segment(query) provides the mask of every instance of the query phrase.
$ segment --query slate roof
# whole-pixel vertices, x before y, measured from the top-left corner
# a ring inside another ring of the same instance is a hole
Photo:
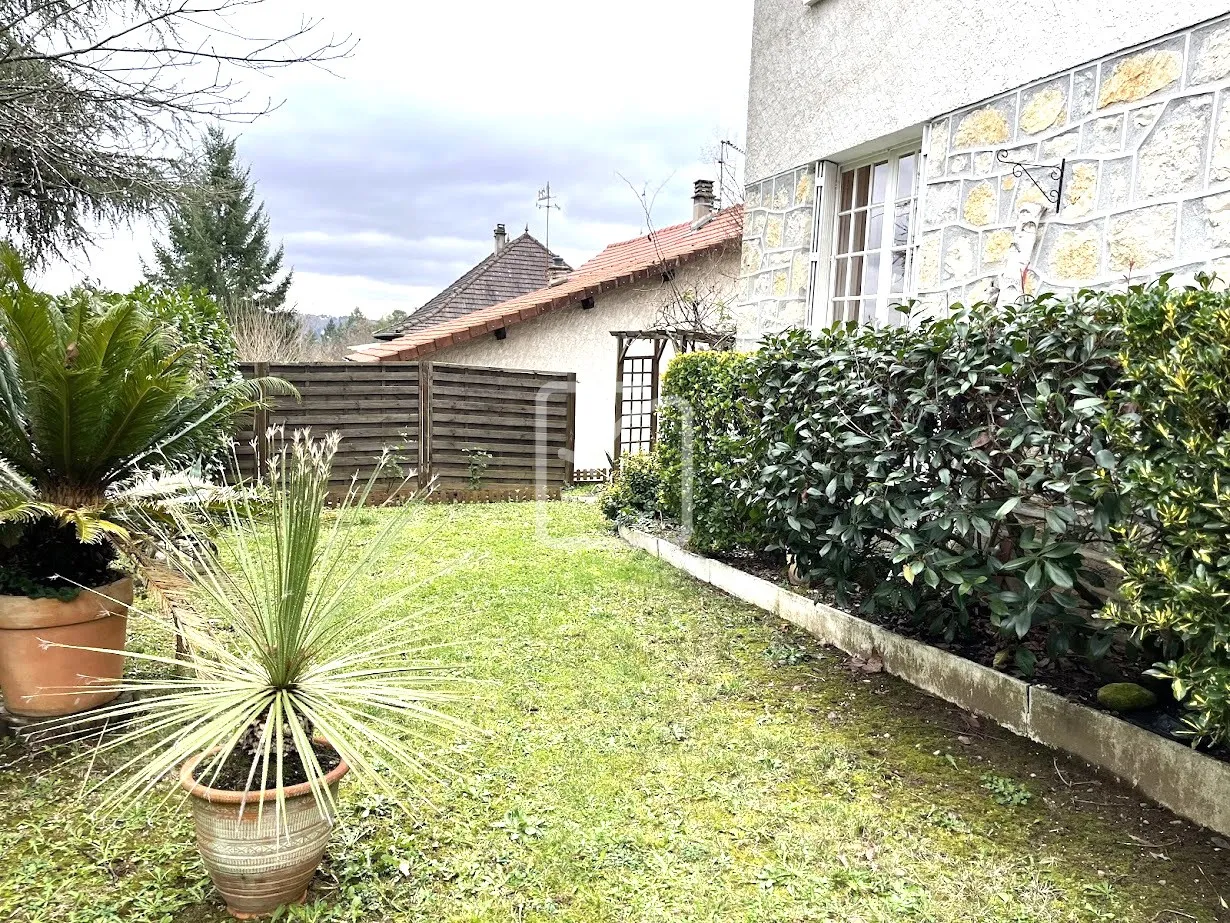
[[[549,267],[554,259],[565,269],[571,269],[527,232],[507,243],[499,253],[492,253],[412,314],[401,324],[378,331],[374,336],[379,340],[390,340],[452,320],[541,288],[547,284]]]
[[[741,246],[743,219],[742,205],[718,213],[703,226],[694,229],[691,223],[665,228],[646,236],[611,245],[591,260],[554,284],[448,321],[412,331],[390,342],[360,347],[346,357],[357,362],[412,361],[449,347],[552,311],[577,305],[586,299],[661,272],[702,255]]]

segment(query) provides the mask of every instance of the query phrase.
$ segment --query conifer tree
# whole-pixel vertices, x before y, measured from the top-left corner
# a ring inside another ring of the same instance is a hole
[[[186,287],[207,291],[232,318],[249,308],[272,313],[284,310],[293,271],[279,279],[284,255],[283,246],[270,253],[269,222],[263,203],[257,204],[248,169],[237,162],[236,144],[219,129],[210,128],[204,141],[202,161],[195,178],[195,194],[174,210],[169,220],[166,245],[155,244],[155,268],[146,270],[152,281],[175,287]]]

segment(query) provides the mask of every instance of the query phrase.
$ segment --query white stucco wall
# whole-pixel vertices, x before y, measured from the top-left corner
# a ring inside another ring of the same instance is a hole
[[[819,0],[809,7],[800,0],[756,0],[749,96],[747,178],[755,182],[919,126],[939,116],[1035,80],[1230,11],[1230,0],[924,0]]]
[[[597,297],[594,309],[567,308],[507,328],[507,338],[499,341],[491,334],[434,354],[431,358],[441,363],[577,373],[576,446],[576,468],[607,468],[607,454],[614,451],[615,396],[617,341],[611,332],[651,328],[673,290],[727,291],[732,300],[739,271],[738,245],[733,244],[719,255],[685,264],[677,270],[672,288],[658,280],[626,286]],[[668,348],[662,367],[672,354]]]

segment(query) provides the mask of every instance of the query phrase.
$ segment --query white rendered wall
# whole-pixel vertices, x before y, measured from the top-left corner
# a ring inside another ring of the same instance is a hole
[[[732,244],[722,255],[686,264],[678,269],[672,286],[658,281],[630,285],[599,296],[593,309],[567,308],[507,328],[507,338],[499,341],[491,334],[436,353],[431,358],[442,363],[546,371],[573,372],[577,374],[576,437],[576,468],[607,468],[607,454],[614,451],[616,360],[617,340],[610,332],[646,329],[654,325],[661,308],[675,289],[713,292],[724,289],[732,301],[739,268],[737,245]],[[668,347],[662,370],[672,354]]]

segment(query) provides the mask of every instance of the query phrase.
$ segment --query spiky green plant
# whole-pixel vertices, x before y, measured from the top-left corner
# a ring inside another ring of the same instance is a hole
[[[25,530],[49,528],[74,533],[79,544],[127,541],[133,525],[166,500],[200,488],[201,481],[183,472],[218,443],[218,433],[267,394],[294,394],[290,386],[276,380],[209,382],[202,373],[201,348],[182,344],[173,329],[149,312],[139,296],[102,298],[82,291],[62,300],[37,291],[27,283],[21,261],[13,251],[0,247],[0,547],[13,547]]]
[[[415,512],[412,503],[391,508],[380,533],[359,550],[352,546],[349,527],[370,497],[380,471],[364,484],[354,483],[336,508],[325,511],[337,434],[316,442],[302,431],[272,456],[264,490],[246,489],[227,496],[224,528],[215,542],[170,545],[174,565],[195,579],[206,618],[186,627],[189,675],[124,681],[121,688],[138,694],[135,701],[49,724],[48,732],[70,734],[84,725],[119,728],[101,740],[89,756],[121,749],[126,757],[95,784],[106,790],[105,806],[145,797],[171,771],[197,754],[209,754],[198,767],[197,778],[208,785],[235,754],[247,769],[247,787],[262,811],[268,789],[277,789],[276,804],[282,816],[285,759],[293,751],[302,763],[319,809],[332,816],[332,797],[311,742],[316,734],[326,739],[359,779],[404,805],[421,780],[443,768],[414,748],[433,729],[460,729],[466,725],[438,708],[459,698],[458,679],[435,655],[442,645],[428,642],[422,614],[384,618],[408,591],[371,603],[353,592],[354,586]],[[130,652],[132,658],[175,668],[176,659]]]

